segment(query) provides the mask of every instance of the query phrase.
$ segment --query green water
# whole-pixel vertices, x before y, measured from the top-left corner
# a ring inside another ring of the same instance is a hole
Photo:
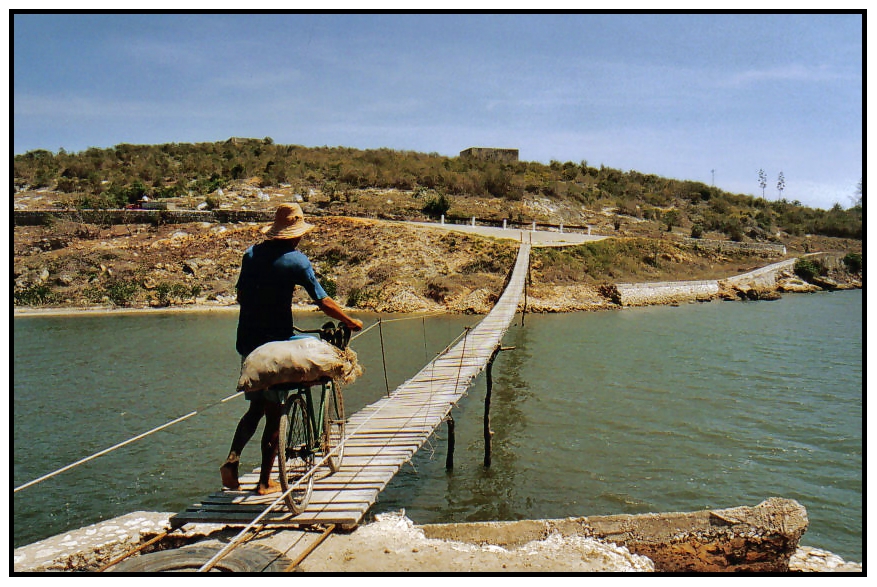
[[[796,499],[807,508],[811,524],[802,542],[859,562],[863,555],[862,451],[862,294],[858,292],[788,296],[779,302],[702,304],[596,313],[527,316],[525,327],[512,326],[503,342],[516,350],[501,354],[494,368],[492,468],[483,469],[482,415],[485,384],[482,374],[453,414],[456,422],[455,470],[445,472],[446,431],[443,426],[381,494],[373,512],[402,509],[417,523],[538,518],[701,509],[753,505],[772,495]],[[245,401],[218,402],[232,393],[240,363],[234,351],[235,314],[148,315],[17,318],[14,322],[14,487],[189,412],[210,407],[191,419],[13,495],[15,547],[134,510],[179,511],[219,487],[218,470]],[[383,329],[388,382],[391,389],[415,373],[434,354],[480,317],[464,316],[385,322]],[[344,393],[349,413],[377,400],[386,390],[378,328],[353,342],[367,373]],[[257,466],[258,436],[244,451],[245,468]],[[299,318],[299,326],[314,327],[323,321],[314,315]]]

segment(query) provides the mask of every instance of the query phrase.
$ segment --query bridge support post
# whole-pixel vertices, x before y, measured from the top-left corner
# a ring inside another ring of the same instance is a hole
[[[450,413],[446,419],[448,430],[448,453],[446,459],[446,470],[451,471],[454,466],[455,433],[455,422],[452,415]]]
[[[525,316],[527,312],[528,298],[528,287],[531,281],[530,266],[530,260],[528,256],[527,273],[524,280],[524,302],[521,317],[521,327],[524,327],[524,322]]]
[[[493,362],[500,351],[505,351],[514,349],[516,347],[503,347],[498,343],[487,362],[486,373],[486,393],[484,405],[483,430],[485,445],[485,453],[483,466],[488,469],[491,465],[492,441],[493,432],[490,427],[490,417],[489,415],[493,384],[492,373]]]

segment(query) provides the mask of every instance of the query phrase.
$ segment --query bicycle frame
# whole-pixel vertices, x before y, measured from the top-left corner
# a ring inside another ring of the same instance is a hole
[[[325,412],[324,405],[329,391],[330,391],[331,382],[325,382],[320,385],[319,401],[317,406],[313,391],[314,386],[302,386],[297,388],[297,393],[304,398],[307,411],[308,420],[310,420],[313,432],[314,449],[319,448],[319,440],[322,436],[325,423],[323,416]]]
[[[333,382],[330,380],[320,383],[319,400],[317,404],[313,388],[318,385],[305,385],[291,386],[281,390],[285,392],[283,399],[284,411],[291,398],[297,395],[303,398],[306,408],[306,414],[310,422],[313,433],[312,445],[310,448],[316,451],[319,447],[319,443],[325,424],[323,415],[325,411],[324,406],[329,393],[332,391]]]

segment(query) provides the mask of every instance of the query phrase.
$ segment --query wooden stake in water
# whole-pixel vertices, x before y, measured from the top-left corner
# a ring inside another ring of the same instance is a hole
[[[451,471],[454,466],[455,431],[455,422],[452,415],[449,414],[446,420],[448,428],[448,453],[446,459],[446,470]]]
[[[383,334],[382,327],[383,318],[379,318],[378,322],[379,328],[379,332],[381,348],[383,371],[385,381],[385,385],[388,397],[390,396],[390,390],[388,381],[386,361],[385,354]]]
[[[489,412],[492,394],[492,388],[493,384],[492,373],[493,362],[500,351],[505,351],[514,349],[516,347],[503,347],[498,344],[492,353],[488,361],[486,369],[486,391],[483,424],[483,433],[485,445],[484,467],[488,469],[491,465],[492,441],[492,437],[494,433],[491,429]]]

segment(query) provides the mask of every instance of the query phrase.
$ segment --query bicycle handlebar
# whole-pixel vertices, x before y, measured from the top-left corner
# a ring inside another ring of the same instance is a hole
[[[312,330],[302,329],[295,326],[293,326],[293,330],[296,332],[301,333],[315,333],[319,334],[320,333],[324,331],[321,329],[316,329]]]

